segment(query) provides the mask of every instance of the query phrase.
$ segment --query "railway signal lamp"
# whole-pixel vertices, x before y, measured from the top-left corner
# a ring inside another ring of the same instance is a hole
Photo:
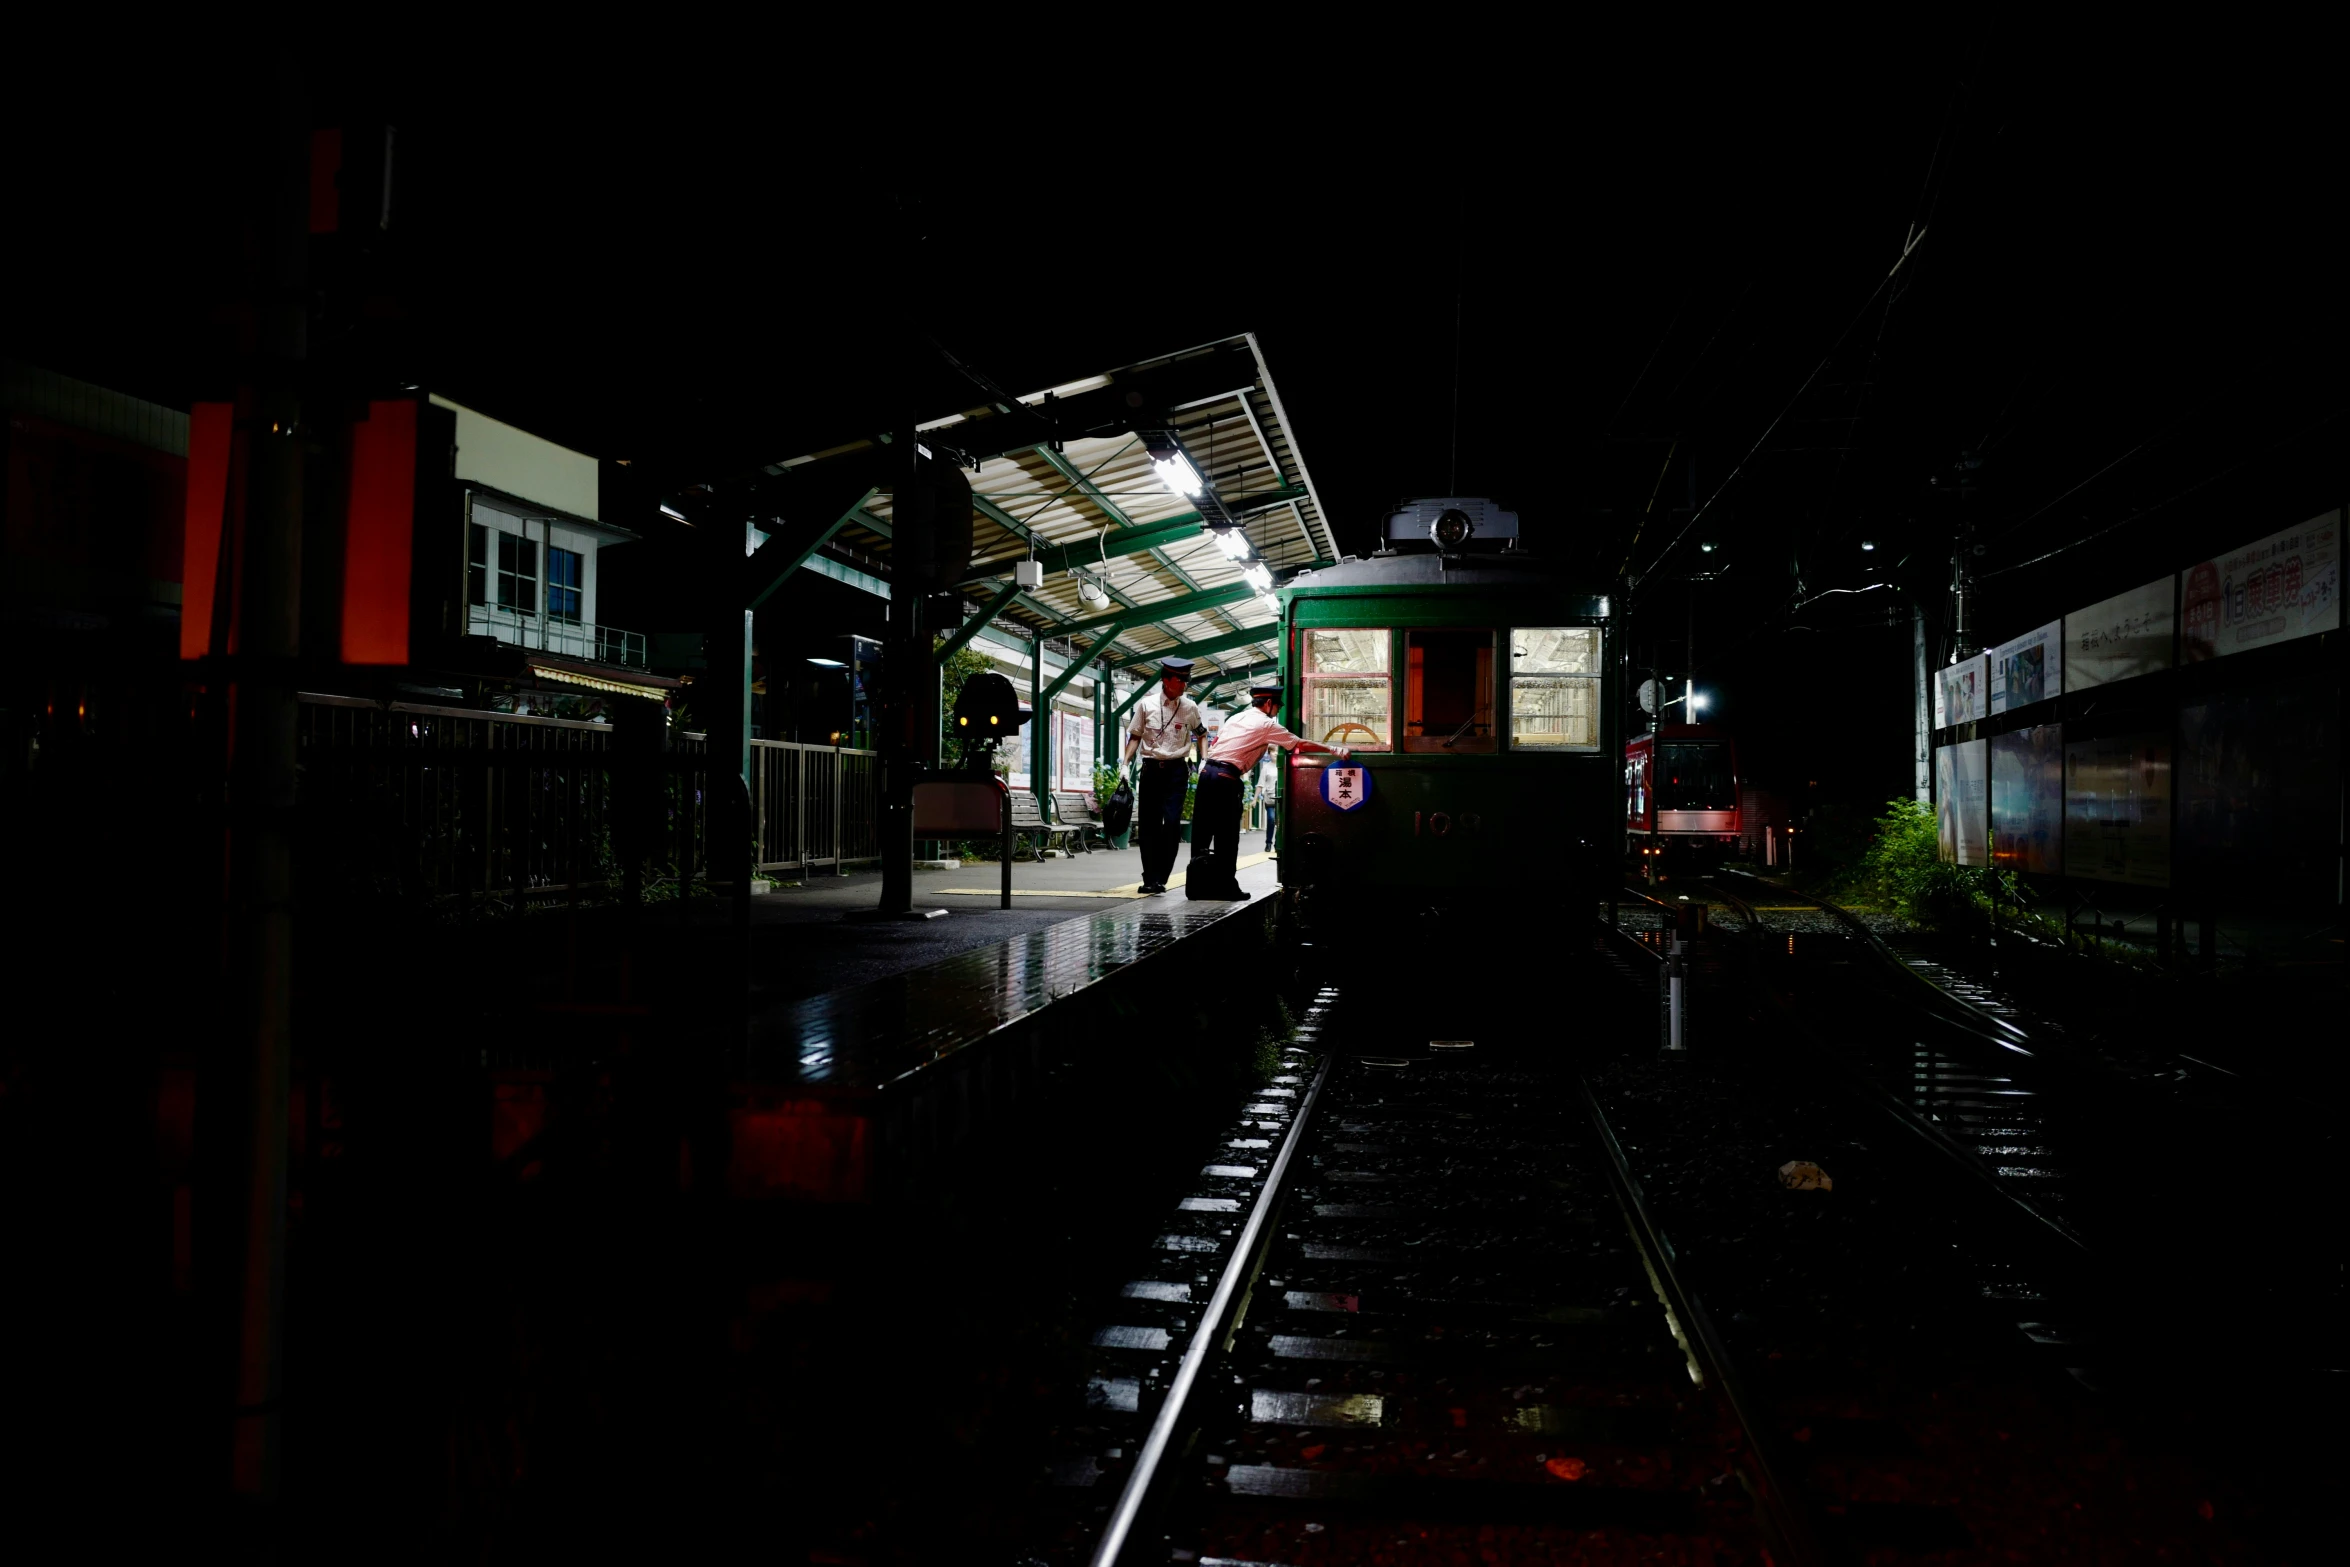
[[[953,731],[959,739],[992,746],[1016,732],[1026,720],[1011,680],[999,673],[985,672],[971,675],[955,698]]]

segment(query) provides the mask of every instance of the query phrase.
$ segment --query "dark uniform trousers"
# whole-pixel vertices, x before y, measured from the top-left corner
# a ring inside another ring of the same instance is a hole
[[[1186,760],[1144,759],[1142,763],[1140,797],[1135,818],[1142,864],[1142,882],[1147,885],[1165,885],[1174,865],[1180,840],[1182,811],[1190,775]]]
[[[1186,897],[1193,899],[1229,898],[1239,893],[1236,871],[1244,783],[1238,771],[1226,763],[1211,761],[1203,767],[1194,798],[1192,854],[1187,871]]]

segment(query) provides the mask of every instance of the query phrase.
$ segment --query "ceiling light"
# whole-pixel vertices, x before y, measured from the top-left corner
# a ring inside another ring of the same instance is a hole
[[[1702,552],[1709,553],[1713,552],[1716,548],[1715,544],[1711,542],[1703,542],[1700,547]]]
[[[1199,476],[1182,454],[1178,452],[1162,458],[1152,458],[1152,467],[1157,477],[1171,492],[1187,498],[1198,497],[1203,487]]]
[[[846,664],[842,661],[818,657],[809,657],[806,662],[819,667],[830,668],[847,668]]]
[[[664,514],[674,519],[682,522],[687,520],[682,512],[664,502],[659,504],[659,510]]]
[[[1272,586],[1272,577],[1268,568],[1261,561],[1251,564],[1243,573],[1243,578],[1251,586],[1262,592],[1269,592]]]
[[[1277,615],[1281,612],[1278,600],[1270,594],[1264,594],[1259,596],[1257,601],[1267,613]]]
[[[1110,601],[1108,593],[1102,585],[1089,578],[1080,578],[1079,597],[1087,605],[1096,609],[1106,608]]]
[[[1872,551],[1876,548],[1875,543],[1871,540],[1862,540],[1859,547],[1864,551]]]
[[[1219,549],[1228,557],[1236,561],[1245,559],[1251,554],[1251,545],[1246,536],[1238,528],[1214,529],[1214,538]]]

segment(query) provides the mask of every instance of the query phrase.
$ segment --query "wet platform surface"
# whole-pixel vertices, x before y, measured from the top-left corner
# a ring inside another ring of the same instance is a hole
[[[806,920],[785,919],[781,894],[754,902],[754,970],[758,969],[757,928],[765,923],[821,924],[851,948],[930,940],[961,949],[863,981],[765,1005],[752,1013],[740,1076],[746,1082],[832,1094],[873,1093],[1137,963],[1170,953],[1181,941],[1227,918],[1265,911],[1279,884],[1274,862],[1244,855],[1238,879],[1254,896],[1247,902],[1188,901],[1179,888],[1145,899],[1117,881],[1093,889],[1074,916],[1059,908],[1041,922],[1035,909],[962,908],[941,919],[909,922],[847,922],[848,907],[871,907],[871,897],[842,886],[837,895],[850,905],[808,904]],[[1137,864],[1131,851],[1015,867],[1016,889],[1024,872],[1059,870],[1063,896],[1083,897],[1082,881],[1106,879]],[[994,866],[933,874],[916,884],[917,905],[936,895],[926,883],[945,876],[958,888],[997,873]],[[1170,985],[1212,985],[1217,976],[1185,972],[1179,964],[1169,967]],[[807,930],[793,929],[790,940],[803,943]]]

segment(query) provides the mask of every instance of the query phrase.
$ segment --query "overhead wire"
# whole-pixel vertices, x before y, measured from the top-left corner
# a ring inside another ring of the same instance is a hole
[[[1978,583],[2041,563],[2093,541],[2176,503],[2233,474],[2257,459],[2350,414],[2350,406],[2337,408],[2187,487],[2075,540],[2023,561],[1978,574],[1975,579]]]
[[[1846,338],[1900,272],[1925,237],[1926,230],[1912,228],[1897,259],[1838,334],[1823,357],[1745,455],[1660,552],[1643,575],[1652,575],[1744,470],[1840,350]]]

